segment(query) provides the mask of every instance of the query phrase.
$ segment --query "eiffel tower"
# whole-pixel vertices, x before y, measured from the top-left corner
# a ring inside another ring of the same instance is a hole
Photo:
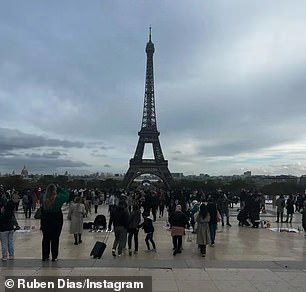
[[[160,134],[157,129],[155,109],[154,84],[153,63],[154,45],[151,39],[151,28],[150,26],[149,40],[146,46],[147,62],[146,73],[145,90],[143,114],[141,130],[138,133],[139,138],[134,157],[130,161],[130,166],[124,178],[123,183],[124,187],[128,189],[133,180],[143,174],[151,174],[160,178],[169,190],[173,185],[173,179],[168,167],[168,161],[164,159],[160,143],[158,138]],[[154,159],[143,159],[144,149],[145,145],[150,143],[152,144]]]

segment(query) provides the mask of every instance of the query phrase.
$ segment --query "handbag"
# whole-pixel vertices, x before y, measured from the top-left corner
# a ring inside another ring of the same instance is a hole
[[[185,228],[183,227],[176,226],[172,226],[171,229],[171,236],[183,236],[185,233]]]
[[[41,219],[41,215],[42,209],[40,206],[36,211],[34,217],[36,219]]]
[[[222,219],[222,217],[219,211],[217,209],[217,222],[220,222]]]

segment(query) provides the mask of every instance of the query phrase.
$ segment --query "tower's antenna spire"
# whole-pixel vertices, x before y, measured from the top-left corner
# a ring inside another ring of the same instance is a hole
[[[149,31],[149,40],[151,43],[151,34],[152,28],[150,24]]]

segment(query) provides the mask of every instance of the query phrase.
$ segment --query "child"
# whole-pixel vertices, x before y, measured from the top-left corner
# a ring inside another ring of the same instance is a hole
[[[13,237],[14,231],[15,229],[19,229],[14,213],[15,206],[14,202],[10,200],[10,201],[7,202],[6,206],[5,206],[1,208],[0,219],[0,233],[1,237],[2,253],[2,260],[5,261],[8,259],[8,253],[9,255],[9,259],[14,259],[14,246]]]
[[[154,229],[153,222],[152,220],[147,213],[143,213],[144,221],[144,222],[137,227],[142,228],[143,228],[146,235],[145,241],[147,246],[147,250],[148,252],[150,251],[156,252],[156,247],[155,243],[153,239]],[[151,242],[153,249],[152,247],[152,251],[150,248],[149,240]]]

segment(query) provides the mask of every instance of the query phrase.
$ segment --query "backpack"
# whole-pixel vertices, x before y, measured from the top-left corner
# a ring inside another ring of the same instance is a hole
[[[106,225],[107,225],[106,221],[106,217],[103,215],[97,215],[94,221],[94,225],[95,229],[99,229],[97,228],[102,227],[104,229],[106,229]]]
[[[24,195],[22,201],[23,205],[28,205],[29,204],[29,200],[28,195]]]

